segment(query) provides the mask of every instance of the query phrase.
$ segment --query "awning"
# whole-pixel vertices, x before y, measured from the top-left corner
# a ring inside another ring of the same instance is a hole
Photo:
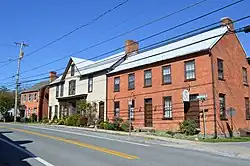
[[[63,97],[57,97],[57,99],[59,102],[62,101],[70,101],[75,100],[86,99],[87,95],[88,94],[83,94],[79,95],[75,95]]]

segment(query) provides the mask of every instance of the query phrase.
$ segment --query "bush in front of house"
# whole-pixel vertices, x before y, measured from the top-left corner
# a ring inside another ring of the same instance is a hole
[[[121,124],[123,123],[123,119],[119,117],[115,117],[113,120],[113,122],[114,130],[118,130],[117,131],[121,130]]]
[[[64,125],[65,123],[64,119],[60,119],[57,124],[58,125]]]
[[[108,130],[114,130],[115,129],[113,124],[107,121],[106,120],[103,124],[103,129]]]
[[[43,117],[42,122],[42,123],[46,123],[44,124],[49,123],[49,121],[48,117]]]
[[[183,122],[179,124],[180,130],[183,134],[190,135],[195,135],[197,131],[196,129],[197,125],[196,127],[196,122],[193,120],[184,120]]]
[[[129,122],[127,121],[125,122],[123,122],[120,127],[121,132],[122,131],[129,132]],[[133,126],[131,124],[131,132],[133,130]]]
[[[37,121],[37,116],[34,112],[31,116],[30,121],[33,123]]]
[[[80,116],[77,121],[76,124],[76,126],[81,126],[82,127],[87,126],[88,122],[88,118],[85,116]]]

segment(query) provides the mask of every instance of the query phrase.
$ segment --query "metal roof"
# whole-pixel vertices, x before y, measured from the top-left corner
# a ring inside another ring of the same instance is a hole
[[[144,52],[130,56],[123,62],[113,70],[108,73],[113,73],[133,68],[165,60],[177,57],[186,55],[192,53],[199,52],[204,50],[211,49],[216,42],[228,31],[227,27],[222,27],[218,28],[205,32],[201,33],[191,37],[172,43],[163,46]],[[219,36],[217,37],[213,37],[215,36]]]

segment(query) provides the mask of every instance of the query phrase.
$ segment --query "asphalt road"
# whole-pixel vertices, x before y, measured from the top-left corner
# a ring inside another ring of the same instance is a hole
[[[23,125],[4,124],[0,124],[0,166],[27,166],[31,165],[38,166],[42,165],[59,166],[81,166],[79,165],[94,166],[177,166],[250,166],[250,160],[243,160],[234,158],[230,158],[211,154],[208,153],[163,146],[159,145],[155,141],[153,145],[150,141],[145,143],[140,138],[136,138],[124,136],[111,135],[107,134],[83,131],[71,129]]]

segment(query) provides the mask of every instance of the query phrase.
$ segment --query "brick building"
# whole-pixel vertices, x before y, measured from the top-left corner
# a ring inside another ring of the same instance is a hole
[[[47,117],[48,115],[48,105],[49,93],[48,86],[50,82],[51,81],[44,81],[37,83],[30,88],[25,90],[21,92],[21,106],[22,104],[25,108],[25,112],[24,115],[29,118],[30,118],[32,114],[36,114],[37,115],[37,119],[38,121],[42,119],[43,117]],[[50,74],[50,80],[51,80],[55,79],[52,71]]]
[[[233,29],[233,24],[226,24],[232,21],[228,18],[223,18],[221,27],[204,31],[168,44],[146,51],[132,54],[127,56],[126,60],[108,74],[107,114],[109,121],[118,116],[128,121],[129,114],[128,101],[132,100],[131,118],[134,128],[152,127],[159,130],[179,130],[179,123],[186,119],[191,119],[195,120],[199,129],[203,132],[203,115],[202,110],[204,109],[206,113],[206,133],[211,134],[225,134],[232,129],[236,132],[241,128],[250,128],[249,93],[248,79],[249,77],[249,66],[246,54],[236,34],[228,32]],[[236,112],[232,119],[232,125],[227,110],[230,108],[234,108]],[[189,91],[189,102],[183,102],[183,91]],[[207,94],[207,98],[203,103],[197,99],[197,96]]]

